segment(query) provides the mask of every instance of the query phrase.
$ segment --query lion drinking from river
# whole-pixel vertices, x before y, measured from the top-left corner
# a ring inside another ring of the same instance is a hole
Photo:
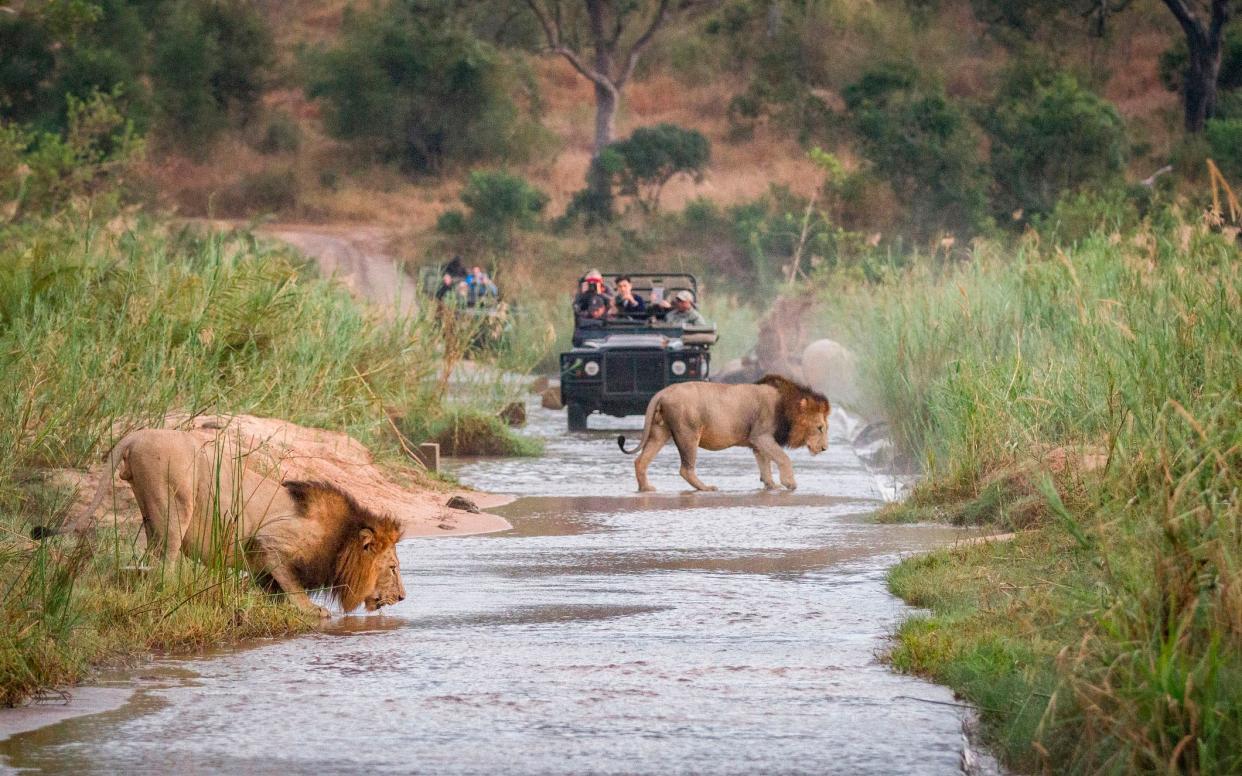
[[[671,437],[681,457],[680,475],[697,490],[717,490],[699,480],[695,467],[698,448],[715,451],[737,446],[751,447],[759,467],[760,478],[766,489],[777,489],[771,474],[772,462],[778,465],[781,484],[789,490],[797,488],[792,463],[782,447],[798,448],[805,445],[814,455],[827,449],[829,401],[822,395],[783,377],[769,374],[754,384],[732,385],[698,382],[674,384],[658,392],[648,403],[641,442],[632,450],[625,449],[625,436],[618,436],[618,446],[627,454],[639,452],[635,467],[639,491],[653,491],[646,474],[650,463]]]
[[[312,603],[306,590],[326,589],[347,613],[361,604],[372,611],[405,598],[395,546],[403,531],[398,520],[370,512],[343,491],[326,482],[276,481],[248,469],[241,456],[233,454],[224,434],[208,443],[187,432],[168,430],[138,430],[123,437],[109,456],[108,466],[91,505],[68,530],[86,531],[112,485],[113,471],[130,484],[140,509],[149,549],[170,564],[181,554],[205,562],[219,561],[246,569],[269,590],[282,592],[298,607],[327,617],[328,611]]]

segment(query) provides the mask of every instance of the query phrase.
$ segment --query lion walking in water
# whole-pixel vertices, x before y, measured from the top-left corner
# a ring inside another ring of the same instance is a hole
[[[807,447],[813,455],[827,449],[830,404],[825,396],[781,376],[768,375],[751,385],[729,385],[701,382],[678,383],[665,388],[652,397],[646,411],[644,429],[639,445],[630,451],[625,448],[625,436],[618,436],[618,445],[625,454],[637,453],[635,472],[640,492],[654,491],[646,475],[650,463],[671,438],[677,447],[681,460],[680,475],[695,489],[705,491],[717,490],[699,480],[696,470],[697,453],[700,448],[714,451],[739,446],[749,447],[754,453],[763,486],[768,489],[778,488],[772,478],[771,465],[776,462],[782,485],[791,491],[797,487],[791,460],[782,448]]]

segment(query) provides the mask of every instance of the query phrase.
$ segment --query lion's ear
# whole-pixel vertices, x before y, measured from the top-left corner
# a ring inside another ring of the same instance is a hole
[[[800,398],[799,403],[799,408],[805,410],[808,404],[808,400],[805,396]]]
[[[359,539],[363,549],[370,552],[373,549],[376,537],[372,529],[364,527],[359,531]]]

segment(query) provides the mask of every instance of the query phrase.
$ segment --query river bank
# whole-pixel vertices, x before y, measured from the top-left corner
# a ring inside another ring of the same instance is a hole
[[[1242,771],[1242,532],[1242,436],[1242,279],[1236,242],[1170,210],[1140,222],[1098,214],[1098,226],[1070,242],[1045,233],[1008,247],[979,242],[969,263],[911,262],[878,283],[835,282],[828,318],[863,355],[863,389],[890,423],[901,449],[923,461],[926,473],[905,503],[885,511],[887,521],[936,519],[1015,533],[1011,541],[958,546],[902,561],[888,576],[891,590],[931,612],[902,624],[891,659],[897,667],[946,683],[980,710],[985,741],[1019,771],[1224,773]]]

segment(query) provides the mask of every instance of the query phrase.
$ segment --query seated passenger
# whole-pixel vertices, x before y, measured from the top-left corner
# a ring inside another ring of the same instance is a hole
[[[469,300],[472,305],[485,303],[498,296],[498,290],[495,284],[481,266],[474,266],[466,280],[469,288]]]
[[[442,284],[435,294],[435,299],[439,302],[443,302],[447,295],[454,293],[455,284],[455,280],[452,274],[445,272],[442,278]]]
[[[633,285],[631,279],[626,276],[621,276],[616,280],[617,292],[613,300],[617,315],[624,317],[642,317],[646,311],[646,304],[643,298],[633,292]]]
[[[688,290],[683,289],[673,295],[671,305],[665,301],[658,304],[668,310],[663,317],[664,322],[671,325],[690,326],[707,326],[708,322],[695,306],[693,294]]]
[[[579,313],[586,313],[592,300],[596,296],[606,295],[603,277],[599,271],[593,269],[583,277],[579,292],[575,298],[574,303],[575,310]]]
[[[601,294],[594,294],[587,302],[583,311],[579,314],[578,318],[579,322],[596,321],[603,321],[610,316],[610,305],[607,297]]]

